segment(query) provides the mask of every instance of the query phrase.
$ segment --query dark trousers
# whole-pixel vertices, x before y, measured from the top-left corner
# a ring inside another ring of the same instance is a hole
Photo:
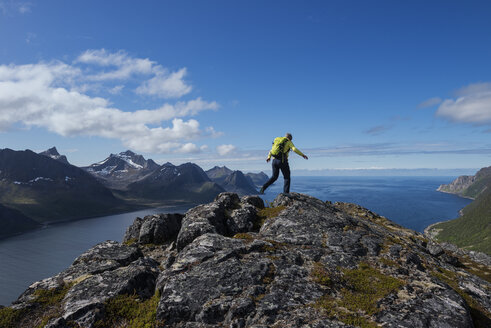
[[[279,175],[279,174],[280,169],[284,178],[284,185],[283,192],[285,193],[289,193],[290,187],[290,170],[288,162],[288,160],[274,159],[273,158],[272,165],[272,175],[270,179],[263,185],[263,190],[265,190],[278,179]]]

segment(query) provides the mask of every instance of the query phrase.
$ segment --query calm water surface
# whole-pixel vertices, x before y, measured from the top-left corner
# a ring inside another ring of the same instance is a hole
[[[172,213],[176,212],[183,213],[187,211],[188,207],[177,207],[173,208],[156,208],[121,214],[57,224],[6,239],[0,241],[0,305],[8,305],[18,297],[31,283],[51,276],[67,268],[76,257],[97,243],[108,240],[122,241],[126,228],[133,223],[134,219],[138,216],[142,217],[149,214],[162,213]]]
[[[55,225],[0,241],[0,304],[8,305],[13,301],[33,282],[53,275],[67,268],[77,256],[97,243],[107,240],[122,240],[125,230],[137,216],[159,213],[185,212],[188,208],[180,207],[178,208],[158,208]],[[323,200],[352,202],[359,204],[404,226],[421,232],[430,223],[456,218],[460,209],[469,204],[470,200],[447,194],[436,192],[436,188],[441,184],[451,182],[456,177],[292,177],[291,191],[306,193]],[[271,202],[282,189],[283,182],[281,175],[279,180],[267,190],[263,198]]]

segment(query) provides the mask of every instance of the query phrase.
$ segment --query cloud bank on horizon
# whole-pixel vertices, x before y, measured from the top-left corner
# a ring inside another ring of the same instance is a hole
[[[16,124],[21,124],[28,128],[39,127],[63,136],[94,136],[120,140],[124,146],[139,152],[156,153],[196,153],[208,149],[207,145],[198,146],[194,143],[200,139],[221,136],[212,126],[203,128],[196,119],[190,118],[208,110],[216,110],[220,107],[216,101],[206,101],[199,97],[194,99],[177,101],[173,103],[166,102],[157,108],[126,111],[116,107],[110,100],[110,96],[125,92],[144,97],[163,99],[179,99],[191,92],[192,87],[185,79],[187,72],[186,68],[172,71],[146,58],[135,58],[122,51],[112,53],[100,48],[100,50],[86,50],[71,63],[55,61],[21,65],[0,65],[0,131],[6,131]],[[217,149],[219,154],[229,153],[231,145],[225,145]]]

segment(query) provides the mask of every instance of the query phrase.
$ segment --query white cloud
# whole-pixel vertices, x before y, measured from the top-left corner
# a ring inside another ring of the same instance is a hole
[[[178,98],[192,91],[192,87],[186,84],[183,79],[187,72],[186,68],[183,68],[178,71],[170,74],[166,71],[161,71],[154,77],[140,85],[135,91],[140,94],[148,95],[152,95],[164,98]]]
[[[475,83],[460,89],[455,93],[457,97],[456,99],[445,99],[438,108],[436,115],[455,122],[468,123],[476,125],[486,125],[491,123],[491,83]]]
[[[175,72],[171,72],[157,63],[146,58],[136,58],[129,56],[125,51],[120,51],[113,53],[109,52],[104,49],[87,50],[78,57],[75,62],[89,65],[93,65],[104,68],[109,68],[109,71],[103,71],[91,72],[87,74],[87,79],[93,81],[98,81],[127,80],[135,76],[142,75],[147,77],[134,91],[139,94],[156,96],[162,98],[179,98],[191,92],[192,87],[183,80],[187,73],[187,68],[182,68]]]
[[[5,15],[15,13],[25,14],[31,12],[31,10],[32,4],[29,2],[25,2],[9,0],[9,1],[4,0],[0,0],[0,12]]]
[[[21,3],[18,5],[18,9],[19,13],[23,14],[31,12],[31,4],[29,3]]]
[[[78,57],[76,61],[78,63],[91,64],[106,67],[115,67],[114,70],[107,72],[101,72],[88,76],[88,79],[93,80],[110,80],[127,79],[135,74],[152,74],[156,69],[156,63],[148,59],[134,58],[130,57],[126,52],[120,51],[113,53],[108,52],[104,49],[98,50],[87,50]]]
[[[419,109],[431,107],[435,106],[441,103],[442,101],[442,99],[438,97],[435,97],[428,99],[424,101],[417,106],[418,108]]]
[[[120,94],[124,87],[123,85],[116,85],[118,86],[114,86],[114,87],[109,89],[108,92],[112,94]]]
[[[136,151],[152,153],[185,152],[195,153],[202,150],[189,141],[216,134],[213,128],[201,129],[198,121],[194,119],[184,119],[206,110],[216,110],[219,105],[215,102],[208,102],[198,98],[186,101],[180,101],[174,104],[166,103],[155,109],[139,109],[132,111],[124,111],[113,106],[110,99],[90,96],[85,92],[99,86],[101,82],[87,83],[82,70],[77,63],[95,63],[101,66],[109,66],[108,57],[118,63],[127,60],[128,56],[124,53],[109,54],[103,51],[84,52],[72,66],[58,61],[25,65],[0,65],[0,130],[7,130],[16,123],[21,123],[27,127],[40,127],[63,136],[94,136],[118,139],[127,147]],[[111,86],[108,90],[114,94],[126,90],[122,84]]]
[[[224,156],[231,153],[236,150],[236,147],[233,145],[229,144],[226,144],[218,146],[217,145],[216,149],[219,155]]]
[[[195,144],[191,143],[187,143],[183,145],[175,152],[182,153],[199,153],[201,150]]]

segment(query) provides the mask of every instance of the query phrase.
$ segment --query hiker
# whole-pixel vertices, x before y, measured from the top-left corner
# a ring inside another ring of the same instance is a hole
[[[288,155],[290,150],[292,150],[305,159],[309,158],[296,148],[292,142],[292,136],[290,133],[286,133],[285,137],[278,137],[274,139],[272,148],[267,157],[266,162],[270,161],[272,156],[274,158],[272,164],[272,175],[270,179],[262,186],[259,193],[263,195],[265,190],[278,179],[280,169],[284,178],[284,184],[283,193],[289,193],[290,187],[290,168],[288,162]]]

